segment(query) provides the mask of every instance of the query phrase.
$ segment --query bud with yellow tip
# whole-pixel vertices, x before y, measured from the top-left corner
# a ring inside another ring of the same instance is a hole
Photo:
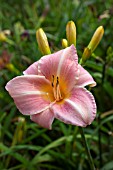
[[[21,142],[23,137],[24,137],[25,129],[25,118],[23,118],[19,117],[18,120],[18,124],[17,124],[13,138],[12,145],[13,146],[18,143]],[[23,134],[22,135],[22,133],[23,133]]]
[[[66,34],[68,42],[68,44],[69,46],[73,44],[76,46],[76,27],[74,22],[73,21],[69,21],[66,26]]]
[[[7,63],[5,66],[8,70],[17,74],[19,74],[19,70],[16,68],[15,67],[12,63]]]
[[[22,142],[25,132],[25,124],[26,126],[25,118],[21,117],[19,117],[18,120],[19,122],[17,131],[18,131],[17,135],[18,133],[17,139],[18,144],[19,143]]]
[[[82,57],[80,61],[80,64],[84,64],[85,63],[88,58],[89,60],[89,58],[98,45],[102,38],[104,33],[104,29],[103,26],[99,26],[96,30],[89,44],[84,50]]]
[[[84,50],[82,57],[82,60],[80,62],[85,63],[86,60],[89,59],[90,55],[91,57],[91,48],[90,50],[87,46]],[[80,64],[81,64],[82,63],[80,63]]]
[[[103,26],[99,26],[96,30],[88,46],[89,50],[90,48],[92,53],[94,50],[95,50],[102,38],[104,33],[104,29]]]
[[[14,42],[6,37],[5,32],[6,31],[1,31],[0,34],[0,41],[2,42],[6,42],[11,45],[14,45]]]
[[[68,47],[68,41],[66,39],[62,39],[62,47],[64,48]]]
[[[0,32],[0,41],[5,42],[7,39],[6,34],[5,36],[4,32]]]
[[[50,48],[49,45],[46,34],[45,33],[42,28],[39,28],[36,32],[36,37],[38,44],[39,48],[43,55],[51,54]]]

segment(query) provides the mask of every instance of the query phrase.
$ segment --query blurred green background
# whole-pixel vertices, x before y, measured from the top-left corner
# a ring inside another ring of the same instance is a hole
[[[79,128],[75,126],[65,124],[57,120],[54,121],[53,126],[53,130],[49,131],[40,127],[36,124],[30,121],[29,117],[24,117],[17,109],[12,99],[4,88],[7,82],[14,77],[21,74],[29,65],[36,61],[42,56],[38,48],[36,40],[36,31],[39,27],[43,28],[47,35],[52,52],[62,49],[61,44],[61,39],[66,37],[66,33],[65,28],[68,21],[72,19],[75,23],[77,28],[77,51],[80,60],[84,49],[88,44],[94,32],[98,26],[103,25],[105,30],[104,36],[98,47],[93,55],[86,63],[85,69],[89,71],[97,82],[97,86],[91,90],[95,97],[98,109],[97,116],[94,122],[84,130],[90,147],[93,160],[97,169],[106,170],[113,170],[113,85],[112,87],[113,81],[113,0],[55,0],[8,0],[10,1],[0,0],[0,31],[4,31],[9,41],[5,42],[0,41],[0,170],[70,170],[85,170],[89,169],[89,165],[87,156],[81,140],[81,136],[79,132]]]

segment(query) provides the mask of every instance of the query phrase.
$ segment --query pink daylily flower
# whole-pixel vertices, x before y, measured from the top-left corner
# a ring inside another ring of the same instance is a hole
[[[24,71],[24,75],[16,77],[8,82],[6,86],[6,89],[14,100],[15,103],[20,112],[25,115],[30,115],[31,120],[35,122],[41,126],[46,128],[51,129],[54,118],[57,118],[65,123],[85,127],[88,125],[90,125],[96,116],[96,104],[93,96],[84,86],[90,85],[92,87],[96,85],[96,83],[91,76],[82,66],[78,64],[78,58],[76,50],[73,44],[71,46],[52,54],[44,56],[41,59],[30,66]]]

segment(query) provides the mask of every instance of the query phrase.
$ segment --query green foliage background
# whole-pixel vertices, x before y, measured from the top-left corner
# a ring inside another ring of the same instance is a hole
[[[61,48],[61,39],[65,37],[65,28],[68,21],[72,20],[76,23],[77,31],[77,50],[80,60],[84,49],[88,44],[95,30],[98,26],[103,25],[105,30],[104,37],[93,55],[87,62],[85,67],[92,75],[97,82],[97,86],[91,90],[96,99],[98,110],[96,119],[91,125],[84,129],[90,148],[94,163],[97,169],[106,170],[113,170],[113,85],[112,87],[113,81],[113,5],[112,0],[65,0],[8,0],[10,1],[0,0],[0,30],[2,31],[7,29],[11,31],[11,34],[7,37],[13,41],[13,45],[4,42],[0,42],[0,170],[59,170],[85,170],[89,169],[89,165],[87,156],[81,140],[81,136],[79,132],[79,128],[71,125],[67,125],[57,120],[54,121],[52,131],[47,130],[40,127],[36,124],[30,121],[29,117],[24,117],[17,109],[12,99],[4,88],[7,82],[14,77],[21,74],[29,65],[38,60],[41,56],[36,40],[35,34],[37,29],[42,26],[47,35],[52,51],[56,51]],[[4,56],[10,61],[4,62]]]

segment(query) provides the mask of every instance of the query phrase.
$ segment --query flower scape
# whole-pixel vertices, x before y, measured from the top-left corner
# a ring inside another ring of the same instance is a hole
[[[95,100],[92,94],[84,87],[88,85],[92,87],[96,85],[96,83],[92,77],[78,62],[78,57],[76,49],[74,45],[68,47],[55,53],[43,56],[40,60],[34,63],[30,66],[24,71],[24,75],[14,78],[8,82],[5,88],[9,93],[14,100],[15,103],[20,112],[24,115],[29,115],[31,120],[35,122],[41,126],[45,128],[52,129],[52,123],[55,118],[65,123],[83,127],[90,125],[96,116],[96,105]]]

